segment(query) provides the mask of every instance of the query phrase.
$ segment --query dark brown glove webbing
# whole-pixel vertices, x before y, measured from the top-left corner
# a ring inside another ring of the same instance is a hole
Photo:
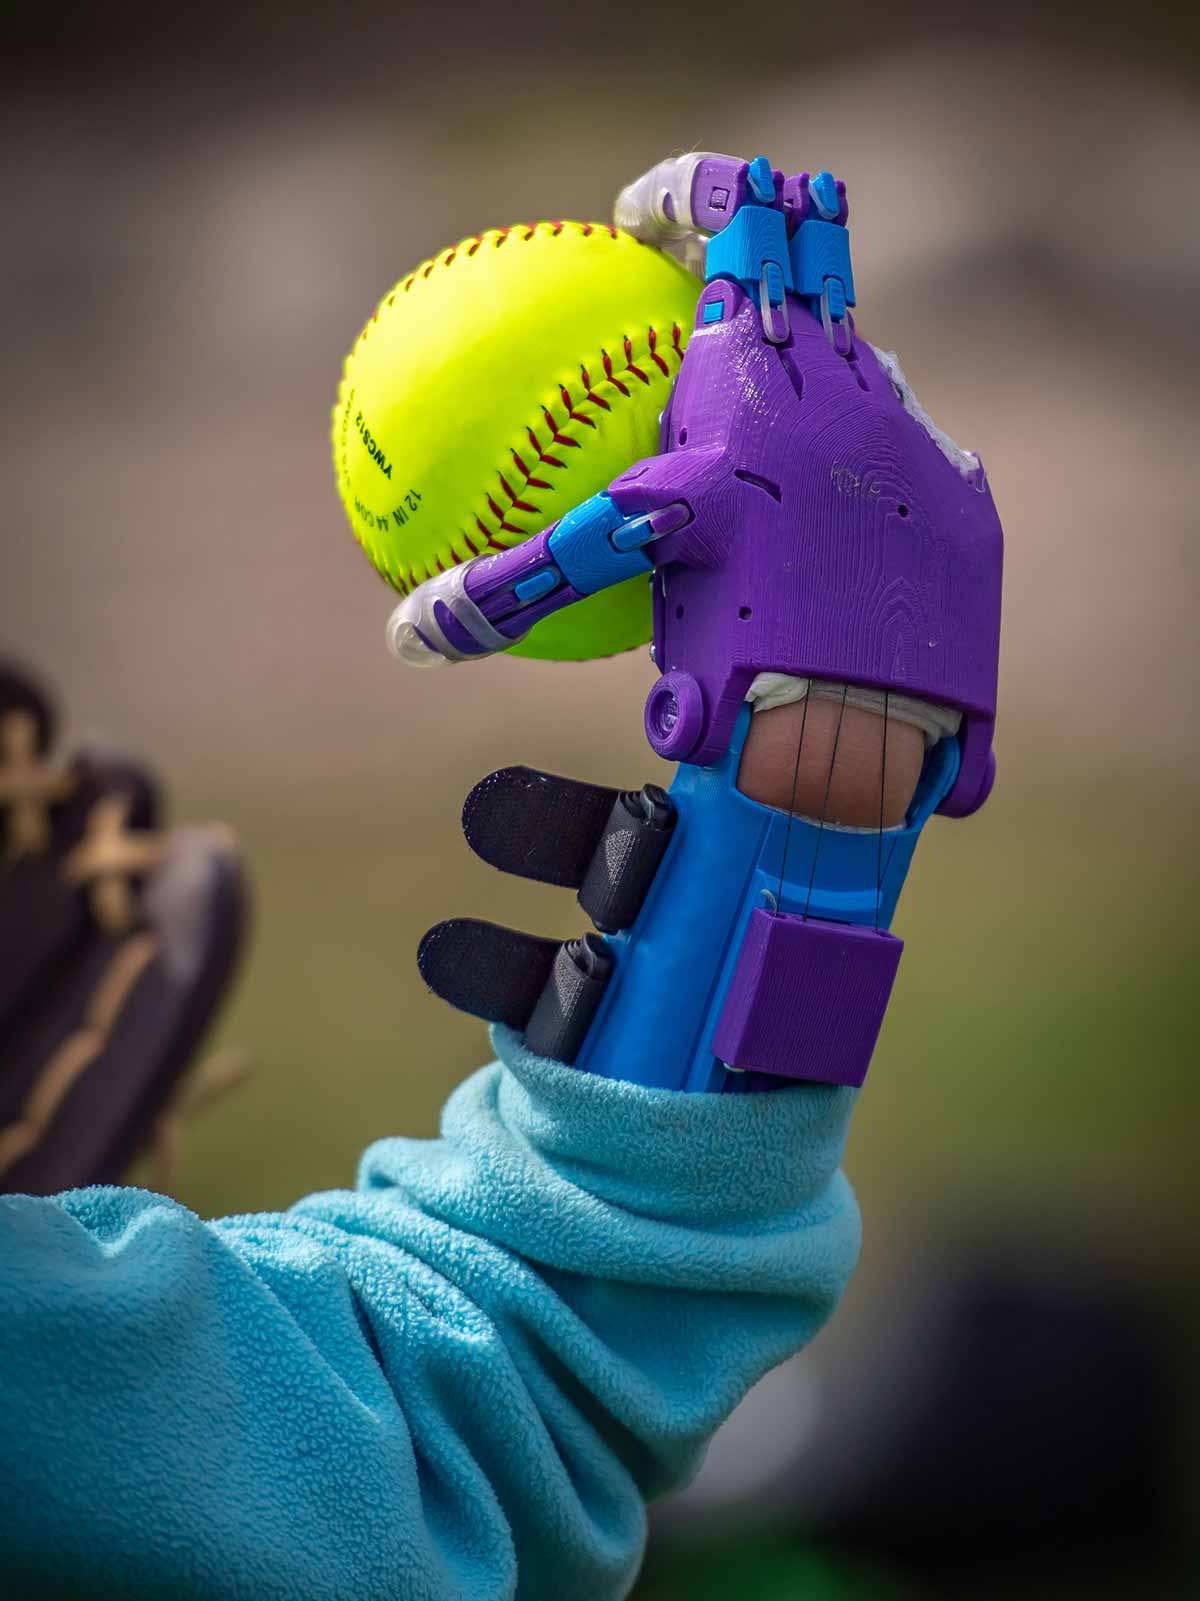
[[[231,978],[246,928],[248,893],[235,839],[223,828],[163,829],[158,788],[151,774],[116,750],[84,747],[67,766],[51,758],[55,717],[49,699],[24,670],[0,661],[0,1192],[46,1193],[88,1183],[117,1181],[137,1152],[150,1148],[159,1156],[159,1181],[166,1181],[185,1115],[246,1075],[246,1056],[226,1054],[208,1069],[185,1071]]]

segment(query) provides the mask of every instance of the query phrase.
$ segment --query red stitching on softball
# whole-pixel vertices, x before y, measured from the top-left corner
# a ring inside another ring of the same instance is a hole
[[[495,500],[490,494],[486,496],[489,509],[496,519],[499,530],[524,535],[527,531],[519,526],[508,522],[506,517]]]
[[[519,498],[510,485],[503,473],[499,474],[500,482],[514,508],[527,513],[534,514],[539,513],[539,508]]]
[[[408,293],[419,279],[427,281],[436,265],[447,267],[452,264],[467,241],[462,241],[460,245],[450,248],[443,256],[434,258],[420,266],[407,276],[387,298],[386,306],[393,307],[397,291]],[[540,226],[549,226],[553,238],[559,237],[567,225],[562,219],[553,219],[543,223],[528,223],[520,226],[526,230],[520,235],[523,241],[527,242],[537,237]],[[615,240],[621,237],[620,231],[615,225],[584,223],[575,225],[581,237],[589,237],[599,228]],[[472,258],[484,242],[486,234],[469,235],[471,241],[465,252]],[[515,231],[510,226],[496,230],[495,246],[499,247]],[[368,334],[370,323],[363,330],[356,345]],[[674,326],[673,332],[676,345],[679,337],[678,325]],[[378,319],[380,306],[372,316],[372,323]]]
[[[565,468],[565,463],[559,459],[543,452],[532,427],[529,427],[527,432],[530,443],[537,455],[539,460],[559,469]]]
[[[552,487],[549,482],[535,477],[514,447],[511,452],[514,463],[524,479],[526,486],[541,489],[548,489]]]
[[[597,423],[578,408],[589,401],[610,412],[611,404],[595,392],[587,366],[581,363],[580,373],[586,392],[579,402],[573,401],[567,385],[560,385],[560,394],[566,413],[565,428],[571,421],[596,429]],[[540,515],[540,507],[520,497],[504,473],[497,471],[499,482],[510,503],[510,509],[532,515]],[[520,495],[530,488],[549,489],[553,487],[547,480],[535,478],[517,450],[513,447],[510,451],[514,465],[521,476]],[[543,406],[543,417],[554,443],[580,449],[581,442],[563,433],[551,410]],[[510,523],[493,496],[486,495],[488,508],[498,525],[498,531],[524,535],[527,531]],[[543,451],[533,427],[526,431],[538,462],[563,470],[566,462]],[[650,354],[659,370],[669,376],[669,365],[658,349],[658,330],[651,325],[647,331]],[[634,362],[632,342],[628,336],[622,336],[627,362],[626,369],[648,386],[651,378]],[[617,377],[608,353],[602,352],[607,381],[628,398],[631,393],[630,388]],[[680,325],[672,324],[671,349],[682,360]],[[498,544],[477,516],[477,525],[495,548],[509,548]]]
[[[602,397],[594,392],[590,375],[585,365],[581,364],[580,370],[581,378],[585,388],[587,400],[606,411],[612,410],[610,404]]]
[[[612,361],[606,349],[601,355],[606,377],[618,390],[621,394],[628,398],[630,394],[630,389],[615,376]]]
[[[631,339],[627,335],[623,337],[624,351],[626,358],[626,370],[632,373],[641,380],[644,384],[648,385],[651,379],[634,363]]]
[[[567,412],[568,421],[579,422],[593,429],[597,427],[596,422],[582,413],[575,411],[569,392],[565,385],[560,385],[560,395]]]
[[[607,411],[611,411],[611,404],[595,391],[586,364],[581,364],[580,371],[586,395],[577,403],[573,401],[568,387],[560,384],[560,392],[568,423],[573,421],[596,429],[598,423],[577,408],[589,401]],[[510,451],[514,465],[522,476],[521,493],[529,488],[552,489],[552,485],[544,479],[535,478],[515,447]],[[651,324],[647,330],[649,354],[662,374],[669,377],[669,364],[659,350],[659,331]],[[543,417],[554,443],[580,448],[580,442],[563,433],[549,408],[543,406]],[[520,500],[505,475],[498,471],[499,481],[513,508],[532,514],[540,514],[540,508],[531,503]],[[543,451],[533,427],[526,432],[539,462],[563,470],[566,462]],[[624,369],[649,386],[650,378],[634,361],[632,342],[627,335],[622,337],[627,364]],[[602,357],[607,382],[628,398],[632,391],[617,376],[610,356],[604,351]],[[678,323],[672,323],[670,349],[682,361],[682,331]],[[494,499],[488,495],[488,505],[503,531],[525,533],[516,529],[503,518]]]
[[[485,547],[500,551],[509,548],[496,540],[483,522],[481,518],[476,516],[476,526],[484,539]]]
[[[582,448],[579,441],[559,432],[558,427],[549,408],[543,406],[542,410],[545,423],[550,430],[553,443],[574,448]]]

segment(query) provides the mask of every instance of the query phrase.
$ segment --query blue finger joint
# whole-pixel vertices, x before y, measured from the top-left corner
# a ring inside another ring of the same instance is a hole
[[[851,306],[856,304],[848,231],[838,224],[811,217],[801,224],[790,242],[789,248],[791,275],[796,293],[818,301],[829,282],[831,307],[836,294],[840,303]]]
[[[706,252],[706,279],[710,282],[719,278],[732,279],[754,293],[765,272],[773,268],[772,280],[787,289],[793,289],[793,270],[783,212],[751,204],[740,208],[724,230],[709,240]]]
[[[600,492],[565,514],[548,541],[548,549],[564,578],[580,595],[592,594],[630,578],[648,573],[654,565],[641,547],[641,539],[630,548],[622,548],[614,536],[631,520],[623,516],[606,492]],[[647,521],[644,526],[646,540],[655,537]]]
[[[756,199],[763,204],[771,204],[775,197],[774,175],[768,158],[760,155],[748,164],[747,176],[750,187]]]
[[[826,170],[817,174],[810,180],[809,193],[821,218],[831,220],[837,217],[840,207],[840,198],[837,192],[836,182],[831,172]]]

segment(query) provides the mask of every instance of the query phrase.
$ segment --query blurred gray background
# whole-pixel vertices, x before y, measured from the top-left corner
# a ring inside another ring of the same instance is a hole
[[[829,166],[849,184],[861,331],[900,357],[934,419],[984,458],[1006,529],[1008,556],[997,789],[977,819],[929,827],[896,920],[908,953],[846,1158],[866,1215],[865,1261],[842,1318],[874,1318],[909,1256],[984,1230],[1035,1258],[1051,1240],[1145,1289],[1168,1329],[1195,1315],[1196,1135],[1196,515],[1200,118],[1189,13],[879,8],[825,8],[514,10],[253,7],[158,18],[151,9],[13,13],[0,121],[4,224],[0,435],[7,506],[0,552],[0,647],[25,655],[58,684],[74,733],[103,732],[151,756],[168,777],[177,818],[221,817],[238,829],[258,880],[257,938],[220,1036],[254,1049],[257,1079],[193,1131],[177,1193],[203,1213],[282,1205],[309,1189],[351,1182],[359,1149],[389,1131],[432,1132],[444,1095],[487,1052],[483,1029],[425,994],[413,963],[418,935],[438,917],[465,912],[566,935],[580,922],[568,896],[492,876],[461,843],[457,810],[474,779],[513,760],[617,784],[662,776],[639,731],[651,666],[644,653],[576,667],[513,660],[428,677],[404,671],[382,644],[391,597],[353,543],[334,492],[327,432],[341,358],[380,295],[420,259],[480,227],[548,216],[607,219],[616,189],[665,153],[695,147],[768,156],[788,170]]]

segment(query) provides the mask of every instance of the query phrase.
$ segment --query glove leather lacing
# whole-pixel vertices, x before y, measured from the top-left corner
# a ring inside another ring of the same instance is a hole
[[[69,773],[42,760],[37,753],[37,722],[26,710],[13,710],[0,719],[0,807],[8,810],[4,853],[9,857],[41,853],[48,847],[50,839],[49,806],[66,799],[72,791],[73,781]]]

